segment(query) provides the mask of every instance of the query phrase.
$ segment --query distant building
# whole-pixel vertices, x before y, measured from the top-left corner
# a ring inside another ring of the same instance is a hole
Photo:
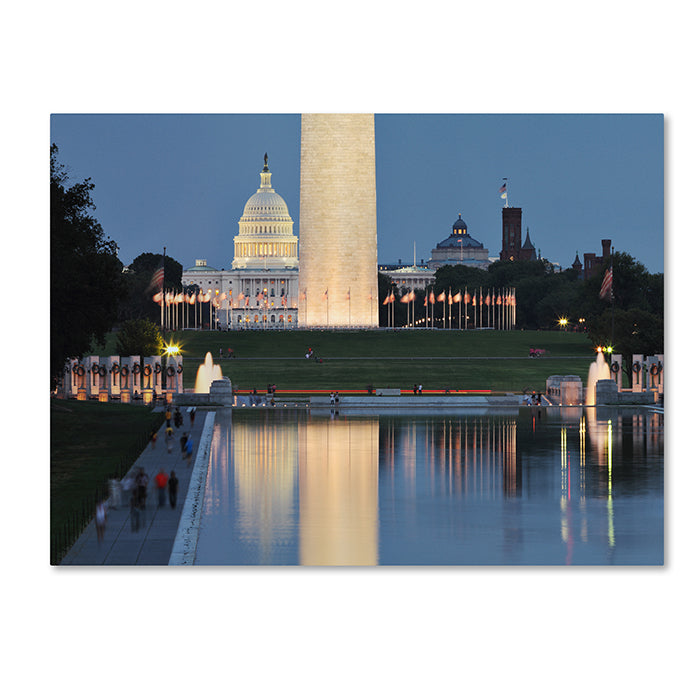
[[[203,293],[210,293],[216,312],[216,325],[223,328],[277,328],[298,327],[298,239],[293,233],[293,223],[284,200],[271,186],[271,176],[265,155],[264,167],[260,174],[260,188],[248,199],[238,225],[240,233],[234,237],[234,256],[230,270],[218,270],[208,265],[205,259],[196,260],[195,266],[183,270],[182,286],[196,285]]]
[[[500,260],[505,261],[534,260],[538,259],[537,252],[530,239],[528,227],[525,243],[522,243],[522,209],[518,207],[503,207],[502,212],[502,247],[500,255]]]
[[[452,231],[449,237],[439,242],[431,252],[431,258],[428,262],[428,269],[435,270],[446,265],[461,265],[483,269],[487,269],[490,263],[487,248],[480,242],[468,234],[467,227],[460,214],[452,227]]]
[[[576,271],[578,279],[583,279],[583,266],[579,259],[578,250],[576,253],[576,257],[571,267]]]
[[[384,269],[380,268],[380,271],[390,277],[391,281],[399,287],[414,290],[423,289],[434,284],[435,275],[434,271],[425,266],[419,266],[415,265],[394,268],[390,269]]]
[[[611,239],[604,239],[601,241],[602,247],[602,256],[596,256],[595,253],[584,253],[583,272],[583,279],[587,280],[594,276],[603,264],[606,259],[610,257],[611,253]]]

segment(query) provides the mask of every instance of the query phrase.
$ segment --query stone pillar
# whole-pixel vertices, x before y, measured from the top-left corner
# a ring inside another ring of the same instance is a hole
[[[645,363],[647,383],[647,390],[658,391],[659,381],[659,361],[657,355],[645,357]]]
[[[130,357],[124,357],[120,359],[119,383],[120,389],[120,399],[122,403],[129,403],[131,398],[131,376]]]
[[[130,356],[128,359],[128,363],[130,370],[130,376],[129,387],[132,399],[136,393],[140,398],[141,394],[141,375],[140,356]]]
[[[76,374],[76,398],[79,400],[87,400],[89,394],[90,368],[87,358],[83,358],[81,361],[77,362],[75,370]]]
[[[90,398],[98,398],[99,394],[99,386],[100,382],[99,371],[99,356],[91,355],[85,358],[85,362],[87,382],[87,396]]]
[[[212,381],[209,394],[211,403],[215,405],[232,406],[232,393],[231,382],[228,377],[222,377],[224,378]]]
[[[603,379],[596,382],[595,401],[597,405],[614,405],[618,403],[618,387],[615,381]]]
[[[144,405],[152,403],[156,395],[155,385],[158,377],[155,366],[161,359],[157,356],[147,356],[149,357],[144,357],[142,375],[142,392]]]
[[[632,380],[632,391],[637,393],[643,391],[644,360],[643,354],[632,354],[632,370],[631,374]]]
[[[303,114],[301,121],[301,151],[299,293],[298,318],[300,327],[378,327],[378,313],[375,145],[374,114]]]
[[[98,381],[99,389],[98,388],[100,402],[108,402],[110,395],[110,371],[111,365],[109,357],[99,357]]]
[[[110,398],[118,398],[120,395],[120,357],[117,355],[112,355],[107,358],[108,382],[109,392]]]
[[[169,356],[166,361],[164,366],[163,381],[163,391],[166,396],[166,400],[169,404],[173,401],[173,397],[177,392],[178,376],[177,372],[178,368],[178,364],[176,356]]]
[[[77,373],[77,369],[80,365],[77,359],[71,358],[68,363],[68,368],[64,382],[65,398],[73,398],[77,396],[79,383],[79,378]]]
[[[561,390],[561,406],[572,405],[581,405],[583,402],[583,386],[580,377],[573,375],[567,375],[562,378],[560,386]]]
[[[623,372],[622,368],[623,364],[623,360],[622,355],[617,354],[613,354],[611,357],[611,379],[616,382],[618,391],[622,390],[622,386]],[[614,368],[618,368],[616,372]]]

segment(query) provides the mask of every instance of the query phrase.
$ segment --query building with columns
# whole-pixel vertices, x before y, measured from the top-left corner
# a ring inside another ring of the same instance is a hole
[[[260,187],[247,201],[238,223],[239,233],[234,238],[234,255],[230,270],[218,270],[207,265],[206,259],[197,260],[195,266],[183,270],[182,281],[183,286],[197,285],[202,292],[210,294],[216,313],[217,327],[233,329],[258,328],[282,329],[298,327],[298,290],[299,260],[298,239],[293,232],[293,224],[285,200],[272,188],[267,154],[265,154],[264,166],[260,174]]]

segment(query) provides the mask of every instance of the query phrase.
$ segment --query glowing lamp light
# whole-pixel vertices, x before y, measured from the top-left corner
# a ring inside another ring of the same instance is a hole
[[[165,354],[169,356],[180,354],[180,349],[178,345],[174,345],[170,344],[172,345],[167,345],[165,348]]]
[[[558,323],[561,328],[565,328],[568,324],[569,322],[567,318],[560,318],[558,321]]]

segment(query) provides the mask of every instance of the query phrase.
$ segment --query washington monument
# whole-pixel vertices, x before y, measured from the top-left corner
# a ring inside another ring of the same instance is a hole
[[[376,189],[374,114],[303,114],[301,121],[301,179],[300,184],[299,327],[378,327],[378,313]]]

